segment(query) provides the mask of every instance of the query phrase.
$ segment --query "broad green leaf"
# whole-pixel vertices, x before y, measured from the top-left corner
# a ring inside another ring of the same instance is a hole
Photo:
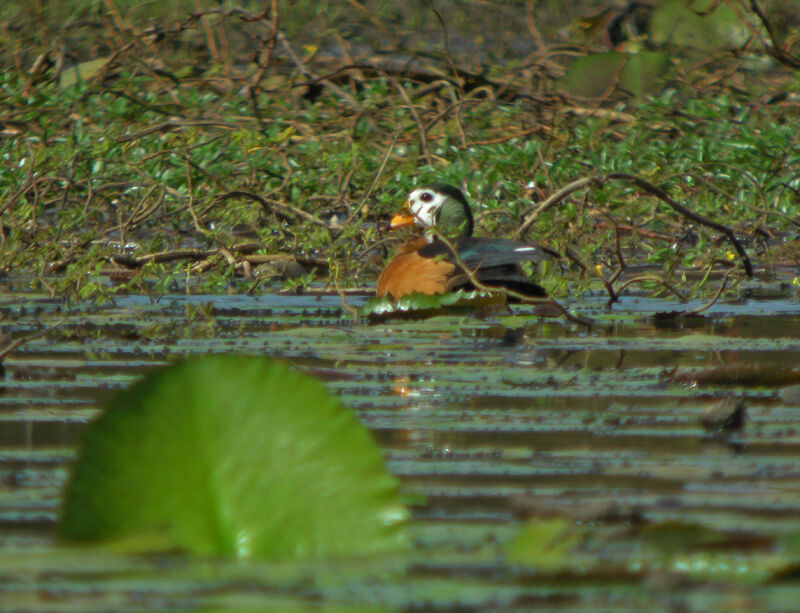
[[[703,50],[720,50],[742,47],[751,35],[746,25],[735,8],[727,3],[713,0],[667,0],[655,8],[650,19],[650,36],[653,44],[671,44]]]
[[[657,80],[667,69],[669,62],[668,56],[662,53],[648,52],[628,54],[612,51],[603,53],[591,53],[574,61],[562,79],[562,84],[568,93],[575,96],[595,98],[605,96],[617,89],[638,97],[642,96],[653,87]]]
[[[460,290],[458,291],[432,295],[415,292],[395,300],[389,296],[370,298],[361,309],[361,315],[366,317],[371,321],[379,321],[394,317],[399,317],[413,319],[421,319],[435,315],[463,311],[472,311],[489,308],[504,307],[506,300],[504,295],[485,292]]]
[[[63,88],[71,87],[80,81],[84,81],[92,78],[97,75],[102,68],[107,64],[109,58],[104,57],[83,62],[73,67],[65,69],[60,73],[59,80],[59,85]]]
[[[381,452],[357,418],[312,377],[290,369],[282,362],[260,357],[218,356],[187,360],[150,374],[114,399],[107,410],[89,427],[66,494],[60,525],[60,536],[69,541],[121,541],[161,547],[165,544],[198,553],[284,559],[378,552],[402,547],[405,512],[396,494],[396,480],[385,471]]]
[[[562,517],[556,517],[551,519],[534,519],[527,523],[517,537],[507,548],[507,555],[510,562],[520,564],[547,572],[554,572],[571,566],[571,550],[583,541],[584,532],[576,527],[572,521]]]
[[[620,81],[617,87],[630,93],[639,98],[643,96],[652,89],[657,80],[667,69],[669,65],[669,57],[661,53],[643,51],[639,53],[629,54],[620,76]]]

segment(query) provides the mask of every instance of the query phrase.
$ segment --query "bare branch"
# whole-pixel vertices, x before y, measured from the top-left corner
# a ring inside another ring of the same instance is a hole
[[[800,59],[793,56],[782,47],[777,39],[777,35],[762,9],[756,0],[750,0],[750,4],[753,11],[757,16],[766,30],[770,39],[771,43],[766,45],[767,51],[778,61],[795,69],[800,69]]]
[[[716,230],[726,235],[741,258],[743,266],[748,277],[753,278],[753,270],[751,262],[745,250],[731,229],[692,211],[674,200],[662,190],[654,185],[636,176],[625,173],[610,173],[606,178],[628,181],[654,195],[682,215],[696,222]]]
[[[64,317],[55,324],[51,326],[30,334],[22,336],[11,342],[1,349],[0,350],[0,365],[6,357],[21,346],[31,341],[45,336],[63,324],[68,318]]]
[[[715,294],[709,302],[699,308],[681,313],[678,317],[687,317],[697,315],[708,309],[718,301],[722,294],[730,277],[737,269],[733,266],[725,275],[720,286]]]
[[[752,264],[746,252],[732,230],[726,226],[705,217],[691,210],[672,199],[666,192],[649,182],[634,175],[626,173],[609,173],[609,174],[586,177],[572,182],[549,197],[538,207],[527,215],[516,235],[517,238],[522,238],[541,213],[562,200],[571,193],[587,186],[601,185],[612,179],[624,181],[631,183],[655,196],[683,216],[702,225],[712,228],[724,234],[729,240],[740,257],[745,271],[748,277],[752,278],[753,274]]]
[[[565,318],[575,323],[591,328],[596,323],[591,318],[585,317],[572,312],[551,297],[538,298],[529,296],[502,286],[489,286],[481,282],[472,270],[468,268],[460,257],[454,244],[436,228],[432,227],[433,232],[437,235],[437,239],[441,240],[447,247],[454,259],[458,268],[466,275],[472,285],[480,291],[503,295],[518,300],[522,303],[529,304],[551,306],[561,313]]]
[[[220,195],[216,197],[215,202],[221,202],[228,199],[238,197],[247,198],[259,203],[266,211],[271,213],[276,211],[280,214],[298,217],[316,225],[323,227],[329,230],[339,230],[341,226],[328,223],[303,210],[293,206],[272,200],[268,201],[254,193],[242,190],[235,190]]]
[[[533,211],[525,216],[522,224],[515,234],[515,238],[522,239],[539,216],[539,215],[555,205],[572,193],[589,185],[596,185],[602,183],[602,177],[592,176],[573,181],[550,196]]]
[[[658,283],[668,290],[682,302],[686,302],[687,298],[672,285],[662,278],[656,275],[638,275],[640,276],[633,277],[625,281],[617,290],[617,296],[621,296],[622,292],[628,287],[633,284],[648,281]]]

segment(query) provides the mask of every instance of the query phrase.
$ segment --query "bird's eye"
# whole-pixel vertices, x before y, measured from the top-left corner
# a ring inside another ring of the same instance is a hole
[[[420,200],[424,202],[431,202],[433,199],[433,194],[430,192],[425,191],[427,192],[423,192],[420,196]]]

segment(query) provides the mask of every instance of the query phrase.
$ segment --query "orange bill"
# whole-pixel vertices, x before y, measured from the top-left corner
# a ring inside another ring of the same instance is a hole
[[[400,213],[394,215],[390,222],[390,228],[393,229],[401,227],[415,223],[416,219],[414,215],[411,212],[408,206],[405,206]]]
[[[415,223],[415,217],[411,215],[404,213],[398,213],[391,218],[390,224],[390,228],[394,229],[400,227]]]

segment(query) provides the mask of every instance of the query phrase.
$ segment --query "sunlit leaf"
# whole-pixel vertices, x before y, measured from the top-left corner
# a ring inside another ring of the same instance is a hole
[[[73,67],[64,69],[60,74],[59,79],[59,83],[62,88],[66,88],[74,86],[78,82],[91,79],[96,76],[99,72],[107,63],[109,58],[104,57],[83,62]]]
[[[520,564],[547,572],[555,571],[571,566],[570,561],[571,550],[583,541],[584,533],[574,523],[562,516],[550,519],[535,519],[526,524],[515,540],[510,544],[506,551],[508,559],[511,563]]]
[[[562,80],[563,87],[570,95],[593,98],[608,95],[616,89],[640,97],[655,84],[656,80],[663,74],[669,63],[669,57],[663,53],[647,52],[629,54],[612,51],[603,53],[592,53],[577,59],[572,63]]]
[[[216,356],[184,361],[151,374],[114,399],[105,413],[88,429],[65,500],[60,526],[60,536],[70,541],[136,540],[140,535],[149,543],[164,544],[203,554],[234,555],[242,557],[301,558],[382,551],[403,546],[402,520],[406,514],[397,497],[395,479],[384,470],[382,453],[353,415],[315,379],[293,370],[281,362],[259,357]]]
[[[750,34],[742,18],[730,4],[713,0],[665,0],[653,12],[650,19],[650,38],[656,44],[672,44],[705,50],[737,48],[745,44]]]

